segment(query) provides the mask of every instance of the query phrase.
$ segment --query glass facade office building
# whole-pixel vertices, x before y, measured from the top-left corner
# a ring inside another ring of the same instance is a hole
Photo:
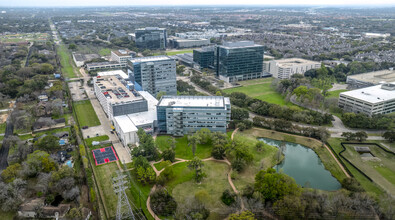
[[[149,27],[145,28],[135,30],[135,39],[136,45],[138,48],[151,49],[166,49],[167,45],[167,33],[165,28]]]
[[[216,47],[215,54],[215,59],[214,61],[216,69],[217,76],[222,80],[229,82],[233,82],[243,80],[254,79],[262,77],[263,67],[263,59],[264,49],[262,45],[258,45],[251,41],[241,41],[239,42],[227,42],[222,45]]]
[[[210,47],[212,48],[207,48],[197,49],[193,50],[193,61],[199,64],[201,68],[214,68],[214,47]]]

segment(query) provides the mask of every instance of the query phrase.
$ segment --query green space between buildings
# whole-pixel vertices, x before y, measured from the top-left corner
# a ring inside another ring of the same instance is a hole
[[[97,126],[101,124],[91,103],[90,100],[82,100],[84,101],[80,101],[74,102],[73,106],[74,106],[76,114],[77,114],[79,125],[80,127],[89,126],[87,127]]]

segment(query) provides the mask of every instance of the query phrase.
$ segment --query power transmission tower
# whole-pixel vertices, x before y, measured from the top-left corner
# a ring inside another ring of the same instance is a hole
[[[118,171],[117,173],[117,177],[113,177],[113,188],[115,192],[116,192],[118,196],[118,200],[116,218],[118,220],[126,219],[130,219],[135,220],[135,217],[132,209],[125,191],[128,187],[124,185],[128,182],[125,179],[127,176]]]

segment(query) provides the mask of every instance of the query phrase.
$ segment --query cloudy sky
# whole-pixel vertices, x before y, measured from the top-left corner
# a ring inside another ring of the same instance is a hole
[[[214,0],[216,1],[210,0],[10,0],[0,0],[0,6],[45,6],[49,7],[56,6],[122,6],[145,5],[199,5],[242,5],[240,4],[247,5],[365,5],[369,6],[390,5],[395,6],[395,0],[269,0]]]

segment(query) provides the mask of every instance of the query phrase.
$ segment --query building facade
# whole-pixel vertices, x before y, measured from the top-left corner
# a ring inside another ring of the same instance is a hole
[[[265,70],[271,74],[274,78],[283,79],[287,79],[291,78],[292,75],[297,74],[303,74],[307,71],[313,69],[317,69],[321,67],[321,63],[313,61],[297,58],[291,58],[289,59],[271,60],[266,63],[265,66]]]
[[[207,128],[214,132],[225,132],[230,119],[231,109],[230,99],[228,97],[216,96],[162,96],[162,97],[157,105],[158,128],[160,132],[176,136],[184,136],[182,135],[193,133],[203,128]]]
[[[172,59],[167,56],[153,56],[149,57],[136,58],[128,60],[128,66],[131,73],[136,83],[137,83],[141,86],[142,90],[147,91],[156,97],[159,92],[166,92],[167,95],[177,95],[176,70],[176,60]]]
[[[86,64],[86,68],[88,71],[103,70],[120,69],[127,67],[125,63],[111,62],[102,62],[100,63],[90,63]]]
[[[217,75],[220,79],[229,82],[233,82],[243,80],[254,79],[262,77],[263,67],[263,57],[264,49],[262,45],[258,45],[251,41],[241,41],[239,42],[227,42],[222,45],[218,46],[215,51],[215,64]]]
[[[207,47],[205,48],[197,49],[193,50],[193,61],[201,66],[199,67],[201,68],[214,68],[214,47]]]
[[[361,113],[366,114],[370,116],[377,114],[387,114],[395,111],[395,83],[385,83],[385,84],[368,87],[340,93],[339,98],[338,106],[346,111],[350,112]]]
[[[166,49],[167,45],[167,33],[165,28],[151,27],[145,27],[147,28],[136,29],[135,32],[135,40],[137,48],[154,49],[162,49],[162,50]]]
[[[126,64],[128,59],[135,57],[135,52],[128,50],[117,50],[115,51],[111,51],[111,60],[115,62],[121,63],[122,64]]]
[[[197,47],[208,46],[210,43],[210,39],[183,39],[175,37],[174,37],[170,39],[169,40],[169,46],[175,48],[188,48]]]

